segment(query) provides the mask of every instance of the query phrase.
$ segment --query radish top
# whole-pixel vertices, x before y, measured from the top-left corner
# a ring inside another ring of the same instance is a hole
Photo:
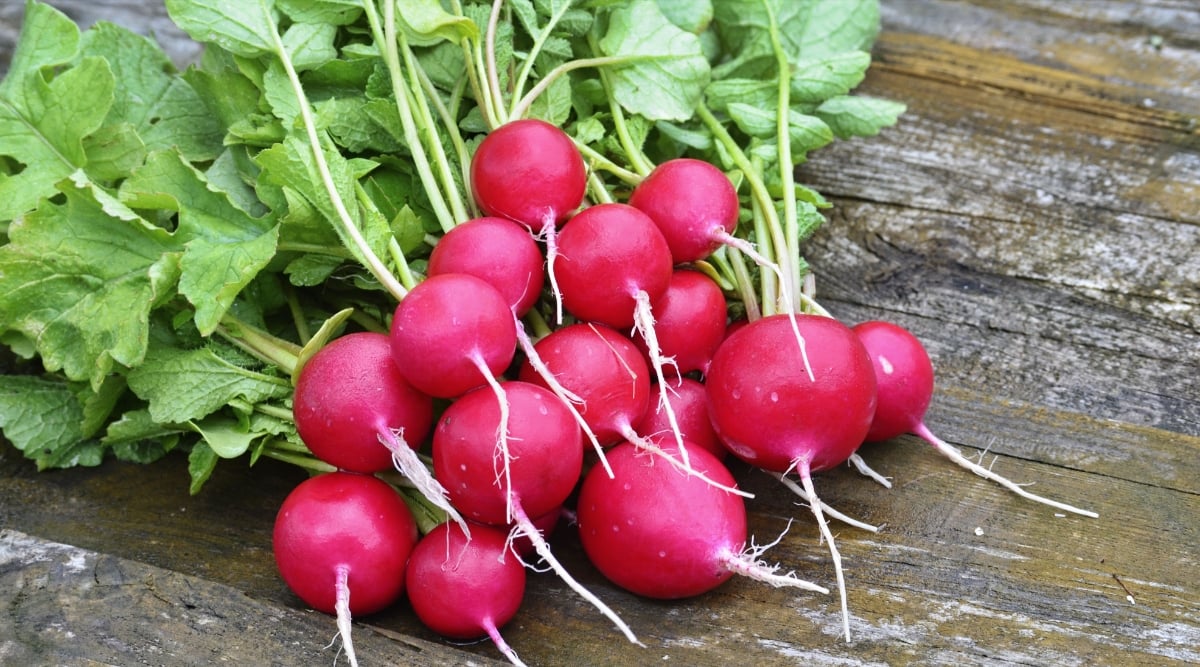
[[[678,264],[699,260],[708,256],[722,244],[721,236],[731,234],[737,226],[740,203],[736,191],[727,176],[715,166],[707,162],[691,158],[677,158],[661,163],[635,188],[628,201],[630,205],[646,213],[662,232],[670,248],[674,263]]]
[[[759,319],[733,331],[717,351],[706,378],[710,415],[717,432],[733,454],[754,465],[777,472],[789,471],[805,460],[812,473],[842,464],[862,443],[874,415],[876,400],[876,381],[870,358],[852,330],[832,318],[812,315],[796,315],[798,328],[807,343],[808,357],[815,381],[810,379],[798,349],[795,334],[787,315],[780,314]]]
[[[490,132],[479,145],[471,159],[470,172],[472,194],[480,208],[489,215],[503,217],[522,223],[539,232],[560,224],[582,204],[586,188],[586,168],[582,157],[570,137],[558,127],[538,119],[528,118],[511,121]]]

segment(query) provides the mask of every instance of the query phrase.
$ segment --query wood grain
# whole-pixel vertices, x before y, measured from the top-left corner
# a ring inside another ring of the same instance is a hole
[[[909,327],[926,342],[938,368],[938,391],[927,420],[941,436],[1036,492],[1098,511],[1100,519],[1058,515],[955,467],[911,435],[868,446],[861,454],[896,484],[889,491],[844,468],[821,475],[816,486],[828,504],[884,528],[878,534],[836,527],[850,586],[853,642],[841,641],[836,598],[735,581],[696,599],[664,604],[640,599],[609,586],[584,560],[571,526],[559,526],[552,544],[569,569],[631,624],[647,647],[628,645],[607,621],[548,573],[533,575],[524,608],[503,634],[530,665],[836,665],[1200,664],[1200,270],[1200,7],[1188,0],[1011,0],[883,0],[884,29],[862,92],[904,101],[909,113],[877,137],[841,142],[813,154],[798,176],[831,199],[829,222],[806,246],[824,304],[848,322],[885,317]],[[0,458],[0,527],[62,546],[26,546],[22,557],[0,558],[0,610],[64,607],[54,621],[74,637],[13,611],[0,611],[0,662],[24,657],[64,664],[118,664],[142,659],[173,665],[238,658],[248,635],[281,664],[331,664],[332,622],[306,611],[278,580],[268,549],[274,509],[298,476],[280,464],[220,468],[202,495],[187,497],[185,460],[38,475],[9,448]],[[785,535],[766,556],[819,583],[832,584],[831,564],[806,508],[768,476],[734,465],[740,483],[758,496],[750,504],[750,526],[760,544]],[[451,645],[423,629],[401,604],[355,626],[369,664],[486,664],[501,657],[489,644]],[[121,597],[98,598],[60,565],[75,558],[120,565],[128,584]],[[145,28],[156,4],[70,1],[57,4]],[[159,628],[90,630],[85,620],[105,604],[128,605],[137,624],[168,613]],[[201,624],[186,602],[198,595],[229,608],[218,624]],[[167,640],[180,642],[174,652],[147,652]],[[46,562],[27,556],[39,548],[58,555]],[[114,650],[112,636],[124,632],[126,649]]]

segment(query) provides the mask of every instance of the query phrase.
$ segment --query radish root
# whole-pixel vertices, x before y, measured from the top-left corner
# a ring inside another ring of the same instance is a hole
[[[358,664],[351,635],[351,614],[349,605],[350,591],[348,585],[349,568],[343,564],[336,568],[336,584],[335,601],[336,623],[351,667],[357,667]]]
[[[449,501],[447,490],[430,472],[415,450],[411,448],[403,438],[403,428],[398,429],[386,429],[379,434],[379,440],[391,453],[394,467],[405,477],[418,492],[435,506],[444,511],[450,519],[456,522],[462,529],[466,537],[470,538],[469,526],[465,520]]]
[[[995,482],[1024,498],[1069,512],[1093,518],[1100,517],[1097,513],[1053,500],[1044,497],[1027,491],[1021,486],[1010,480],[966,458],[959,449],[940,439],[922,423],[914,429],[914,433],[931,444],[937,451],[957,464],[981,477]]]
[[[724,559],[726,567],[736,574],[776,587],[795,587],[822,593],[827,595],[830,591],[822,586],[800,579],[792,571],[785,574],[778,574],[781,565],[767,563],[760,558],[766,551],[779,543],[790,527],[791,520],[788,525],[776,540],[764,545],[755,545],[751,543],[741,554],[728,554]]]
[[[500,652],[514,665],[520,667],[526,667],[524,662],[520,659],[512,648],[503,638],[493,622],[489,619],[485,621],[485,629],[489,637]]]
[[[843,621],[843,630],[847,643],[851,640],[847,594],[840,555],[836,546],[833,536],[830,531],[817,495],[811,479],[811,471],[807,460],[800,460],[798,464],[798,472],[805,491],[812,501],[809,506],[817,521],[821,534],[827,542],[832,561],[834,566],[837,585],[839,592]]]
[[[674,365],[674,361],[663,356],[658,341],[649,295],[643,290],[639,290],[635,296],[635,330],[640,333],[647,346],[649,358],[657,377],[659,390],[659,402],[667,417],[683,463],[690,466],[687,449],[684,443],[676,415],[667,395],[668,387],[663,369],[666,364]]]
[[[854,527],[873,533],[878,533],[880,528],[853,518],[844,514],[817,498],[815,502],[819,503],[823,511],[832,518]],[[769,474],[777,479],[806,502],[811,503],[815,501],[802,487],[786,476],[786,474],[770,472]]]
[[[862,474],[872,479],[888,489],[892,488],[892,483],[890,479],[880,474],[871,468],[860,455],[856,452],[849,457],[848,461]]]
[[[622,436],[638,449],[649,452],[662,458],[680,471],[687,475],[697,477],[706,483],[724,491],[747,498],[754,498],[754,494],[723,484],[712,479],[702,472],[697,470],[679,458],[664,450],[651,440],[636,433],[631,426],[626,425],[622,432]]]
[[[570,575],[552,553],[544,537],[528,517],[519,501],[510,494],[509,505],[514,509],[514,531],[530,540],[536,552],[561,579],[573,590],[589,602],[614,623],[621,632],[633,643],[639,646],[646,647],[633,633],[627,624],[609,607]]]

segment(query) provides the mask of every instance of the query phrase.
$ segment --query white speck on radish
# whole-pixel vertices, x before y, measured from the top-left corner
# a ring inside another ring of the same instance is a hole
[[[888,375],[892,375],[895,369],[893,365],[885,356],[880,355],[878,358],[881,368],[884,374]]]

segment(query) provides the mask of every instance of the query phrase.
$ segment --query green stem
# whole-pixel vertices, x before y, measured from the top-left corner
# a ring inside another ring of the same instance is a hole
[[[576,139],[573,139],[577,147],[585,158],[594,168],[603,170],[612,174],[626,184],[634,187],[640,183],[644,177],[617,164],[590,146]]]
[[[360,254],[366,267],[388,292],[398,300],[402,299],[407,292],[373,251],[357,227],[334,183],[308,99],[292,62],[288,55],[277,30],[272,30],[271,36],[276,55],[284,68],[298,103],[299,110],[320,177],[337,215],[338,221]],[[268,15],[266,20],[274,26],[274,19]],[[263,4],[263,12],[269,14],[267,7]]]
[[[503,91],[500,85],[498,68],[495,57],[496,49],[496,39],[500,13],[504,0],[494,0],[485,34],[484,51],[485,70],[487,77],[487,83],[486,90],[492,100],[494,128],[504,124],[510,118],[520,117],[514,114],[504,115],[504,98]]]
[[[558,6],[558,11],[549,17],[547,23],[536,37],[517,75],[512,88],[512,93],[514,101],[520,97],[530,74],[537,56],[541,51],[546,41],[551,35],[554,28],[565,14],[572,7],[572,2],[563,2]],[[509,118],[518,117],[513,109],[509,109]]]
[[[294,417],[293,412],[289,409],[274,405],[265,403],[256,403],[253,407],[254,410],[263,414],[274,417],[287,422],[294,422]],[[289,443],[289,447],[296,447],[294,446]],[[309,451],[305,447],[303,451]]]
[[[290,375],[296,366],[301,349],[298,345],[271,335],[244,322],[227,312],[222,318],[215,331],[226,340],[255,357],[282,370]]]
[[[643,61],[669,58],[669,56],[653,55],[634,55],[630,56],[605,56],[576,59],[560,64],[548,73],[517,102],[513,105],[510,117],[515,118],[523,117],[527,113],[533,101],[560,77],[577,69],[592,67],[598,68],[617,65],[629,64]]]
[[[316,254],[347,259],[355,259],[355,254],[343,246],[332,246],[317,244],[290,242],[285,241],[277,244],[277,252],[293,252],[303,254]]]
[[[431,86],[426,88],[423,69],[414,57],[404,35],[400,32],[399,36],[405,65],[410,77],[410,87],[420,118],[420,123],[425,130],[439,178],[442,184],[445,199],[448,203],[454,223],[466,221],[469,217],[443,145],[436,129],[437,123],[430,109],[430,99],[434,100],[435,107],[439,107],[439,116],[448,133],[453,137],[457,135],[457,125],[445,114],[436,91]]]
[[[285,283],[284,289],[285,293],[285,298],[299,339],[302,345],[308,342],[311,338],[311,331],[308,325],[302,305],[297,297],[295,287],[289,283]]]
[[[276,449],[269,446],[263,449],[262,455],[274,459],[295,465],[312,472],[321,473],[332,472],[338,469],[329,464],[323,462],[309,455],[300,455]]]
[[[600,68],[598,72],[601,83],[605,91],[618,140],[633,168],[640,176],[644,177],[652,171],[654,166],[652,162],[647,158],[638,144],[634,142],[625,121],[625,115],[620,103],[616,100],[610,75],[604,68]],[[594,53],[599,52],[594,34],[589,34],[589,45]]]
[[[395,0],[383,0],[383,26],[373,0],[362,0],[373,38],[380,47],[388,72],[406,143],[413,157],[413,163],[438,221],[444,232],[454,227],[455,221],[445,202],[419,134],[419,128],[410,105],[409,93],[402,78],[398,41],[395,28]]]
[[[783,209],[783,221],[785,228],[785,244],[776,254],[775,258],[786,281],[786,294],[791,296],[792,302],[785,305],[789,312],[796,312],[800,307],[799,298],[801,277],[799,265],[794,259],[799,257],[799,231],[797,219],[793,158],[791,148],[790,123],[790,93],[791,85],[790,74],[791,66],[781,41],[778,24],[770,2],[764,0],[762,4],[768,16],[770,38],[777,64],[778,73],[777,126],[778,158],[782,191]]]
[[[751,192],[752,203],[758,206],[762,216],[761,230],[757,225],[755,239],[761,248],[774,247],[776,250],[787,247],[782,224],[779,219],[774,200],[761,177],[761,169],[754,164],[707,106],[702,101],[697,107],[696,114],[727,151],[734,163],[742,171]],[[764,286],[775,278],[764,271],[761,278]],[[774,308],[773,302],[764,299],[764,309]],[[764,256],[771,257],[771,252],[763,251]]]

